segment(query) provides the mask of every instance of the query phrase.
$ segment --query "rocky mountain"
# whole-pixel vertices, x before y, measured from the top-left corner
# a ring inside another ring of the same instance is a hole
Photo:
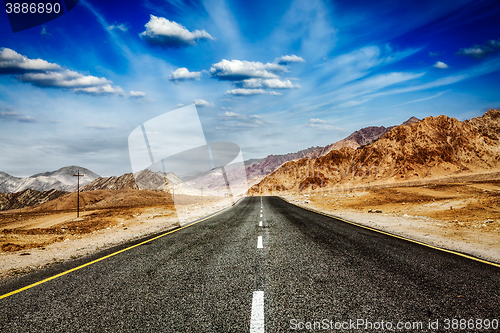
[[[302,158],[317,158],[324,155],[333,150],[337,150],[346,147],[356,149],[367,145],[374,142],[386,133],[396,126],[385,127],[383,126],[378,127],[374,126],[366,127],[354,132],[347,137],[339,141],[324,147],[312,147],[298,152],[281,155],[270,155],[263,159],[251,164],[245,161],[247,176],[249,180],[260,176],[264,176],[269,174],[275,170],[284,163],[290,161]],[[401,125],[409,125],[420,121],[421,120],[415,117],[411,117]]]
[[[281,155],[269,155],[265,158],[255,163],[250,164],[245,167],[248,179],[250,179],[269,174],[285,162],[304,157],[308,153],[320,147],[312,147],[294,153],[290,153]]]
[[[34,190],[28,189],[22,190],[24,191],[13,193],[0,193],[0,211],[8,210],[13,209],[17,209],[34,206],[45,203],[52,200],[67,194],[69,193],[67,192],[55,190],[44,191],[42,192]]]
[[[363,128],[354,132],[347,137],[341,140],[329,145],[322,147],[310,152],[303,157],[305,158],[317,158],[324,155],[333,150],[337,150],[342,148],[347,147],[355,149],[368,145],[376,141],[381,138],[384,134],[388,132],[397,126],[393,126],[388,127],[380,126],[381,127],[372,126]],[[412,117],[400,125],[409,125],[420,121],[421,120],[415,117]]]
[[[137,189],[142,189],[161,190],[165,189],[165,185],[171,186],[176,185],[176,190],[178,193],[182,192],[184,181],[171,172],[167,173],[150,171],[148,168],[135,174],[129,173],[121,176],[103,177],[98,178],[81,188],[81,192],[99,190],[114,190]]]
[[[73,176],[78,171],[85,176],[80,178],[80,186],[84,185],[98,178],[99,176],[88,169],[76,166],[67,166],[52,172],[41,173],[25,178],[14,177],[3,172],[0,172],[0,192],[9,193],[20,192],[26,189],[30,189],[38,191],[48,191],[52,189],[60,191],[73,191],[77,189],[77,178]]]
[[[462,122],[456,119],[445,116],[429,117],[413,124],[397,126],[386,133],[378,140],[359,149],[345,148],[331,151],[327,154],[314,159],[303,159],[287,162],[259,183],[251,188],[249,192],[254,194],[268,191],[315,189],[315,188],[347,183],[352,184],[374,182],[381,182],[418,179],[469,172],[484,172],[500,168],[500,110],[491,109],[481,117]]]

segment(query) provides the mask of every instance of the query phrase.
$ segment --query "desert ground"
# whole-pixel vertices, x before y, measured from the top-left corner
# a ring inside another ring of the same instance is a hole
[[[132,190],[98,190],[80,193],[80,217],[77,218],[76,208],[77,194],[73,193],[38,206],[12,211],[0,212],[0,279],[34,270],[54,263],[78,258],[126,241],[167,230],[180,226],[177,213],[182,214],[192,221],[220,210],[231,205],[232,201],[227,198],[194,197],[177,195],[174,206],[171,195],[162,191]]]
[[[182,214],[192,221],[232,205],[229,199],[177,195],[175,208],[170,194],[161,191],[129,190],[98,190],[80,193],[80,217],[76,218],[76,192],[34,207],[11,211],[0,212],[0,278],[5,278],[37,269],[59,262],[78,258],[129,240],[172,229],[180,225],[177,213]],[[274,193],[296,204],[332,214],[348,220],[426,243],[500,263],[500,178],[497,172],[453,177],[443,177],[415,182],[404,182],[357,186],[346,184],[332,188],[316,188],[293,193],[289,192]]]
[[[406,182],[372,186],[343,187],[334,189],[324,189],[313,191],[304,191],[300,194],[284,193],[283,197],[293,203],[331,214],[355,222],[429,244],[472,255],[481,258],[500,263],[500,182],[495,173],[470,175],[462,177],[443,177],[415,183]]]

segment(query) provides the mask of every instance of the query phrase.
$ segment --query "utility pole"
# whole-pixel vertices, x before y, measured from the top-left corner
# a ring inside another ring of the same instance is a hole
[[[80,177],[82,177],[85,175],[81,174],[80,176],[79,171],[78,169],[77,171],[77,175],[73,175],[73,176],[77,177],[77,219],[79,216],[79,181]]]

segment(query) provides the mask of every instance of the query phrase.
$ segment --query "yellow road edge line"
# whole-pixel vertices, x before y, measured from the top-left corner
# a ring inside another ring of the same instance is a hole
[[[42,280],[21,288],[0,296],[0,299],[6,298],[13,295],[26,290],[47,282],[72,272],[83,268],[126,251],[155,240],[163,237],[170,234],[186,228],[213,217],[222,213],[235,206],[229,206],[218,212],[182,227],[172,230],[148,240],[142,242],[112,253],[103,257],[81,265],[60,273]],[[238,203],[238,201],[234,204]]]
[[[433,249],[452,254],[467,258],[476,261],[494,266],[500,268],[500,264],[489,261],[472,256],[462,253],[435,246],[415,240],[387,232],[367,226],[354,222],[346,220],[340,217],[335,216],[327,213],[316,210],[311,208],[303,207],[291,202],[284,198],[277,196],[282,200],[297,207],[317,213],[328,217],[337,219],[349,224],[353,225],[376,232],[407,241],[428,247]]]

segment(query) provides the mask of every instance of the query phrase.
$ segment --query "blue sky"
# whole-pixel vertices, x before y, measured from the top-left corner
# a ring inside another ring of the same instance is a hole
[[[184,1],[180,0],[102,1],[81,0],[74,10],[41,26],[13,34],[4,12],[0,24],[0,170],[20,177],[72,165],[82,165],[103,176],[132,172],[126,143],[130,132],[145,121],[184,105],[196,103],[207,140],[232,142],[240,145],[245,159],[292,152],[309,147],[333,143],[362,127],[400,124],[412,116],[420,118],[444,114],[462,120],[481,115],[490,108],[500,108],[500,6],[497,1],[322,1],[318,0],[272,1]]]

